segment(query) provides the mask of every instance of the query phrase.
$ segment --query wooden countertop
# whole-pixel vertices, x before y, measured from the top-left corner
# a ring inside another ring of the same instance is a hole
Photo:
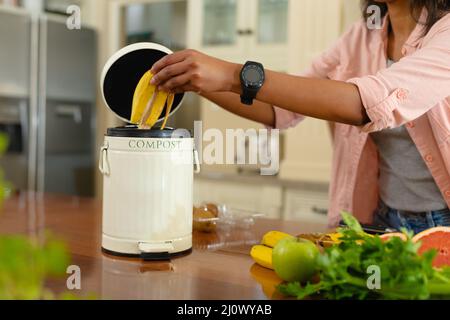
[[[252,244],[259,242],[264,233],[271,230],[278,230],[296,234],[304,232],[313,232],[324,231],[324,226],[315,224],[286,222],[275,220],[259,219],[250,230],[222,230],[214,234],[194,233],[194,251],[189,255],[168,261],[156,262],[118,258],[106,255],[101,252],[101,201],[93,199],[54,195],[29,193],[22,193],[5,202],[0,218],[0,234],[25,234],[43,239],[46,231],[50,231],[67,242],[72,256],[72,264],[80,266],[82,290],[73,292],[81,297],[93,293],[97,298],[108,299],[179,299],[183,300],[210,299],[268,299],[267,290],[263,290],[261,284],[256,281],[250,270],[253,265],[253,272],[260,272],[263,276],[267,269],[255,267],[248,253]],[[49,281],[49,287],[57,292],[65,291],[66,279]]]

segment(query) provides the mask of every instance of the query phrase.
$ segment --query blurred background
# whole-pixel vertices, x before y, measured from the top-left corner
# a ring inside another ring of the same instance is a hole
[[[312,59],[328,47],[354,22],[360,18],[359,0],[64,0],[0,0],[0,131],[8,135],[10,143],[6,154],[0,160],[7,179],[13,183],[16,189],[94,197],[102,197],[102,179],[97,169],[98,151],[107,128],[122,125],[104,105],[99,87],[99,76],[105,62],[115,51],[128,44],[144,41],[160,43],[174,50],[193,48],[224,59],[242,63],[248,60],[261,61],[267,68],[283,72],[297,73],[306,68]],[[246,166],[202,166],[202,173],[195,178],[195,202],[216,202],[247,210],[262,212],[268,217],[326,223],[328,188],[331,165],[331,139],[326,122],[309,119],[296,128],[282,133],[281,142],[281,165],[279,175],[272,177],[261,177],[257,168]],[[257,124],[234,116],[193,94],[189,93],[182,108],[170,120],[171,127],[192,129],[194,120],[203,120],[203,129],[262,128]],[[74,5],[81,9],[81,29],[70,30],[66,24],[68,17],[67,8]]]

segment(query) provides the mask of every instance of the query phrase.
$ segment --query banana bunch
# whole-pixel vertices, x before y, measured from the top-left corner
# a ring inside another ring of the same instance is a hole
[[[260,245],[256,245],[252,247],[250,254],[254,261],[261,266],[273,270],[272,259],[272,253],[273,249],[279,241],[288,237],[292,237],[292,235],[277,231],[270,231],[264,235],[262,241]]]
[[[269,269],[273,270],[272,259],[272,253],[273,249],[280,240],[294,236],[278,231],[270,231],[264,235],[262,239],[261,244],[253,246],[251,250],[250,254],[254,261],[259,265]],[[339,233],[315,233],[311,234],[301,234],[296,237],[301,238],[311,241],[317,245],[317,246],[325,248],[340,243],[340,237],[343,236]]]
[[[158,91],[156,87],[150,83],[153,77],[152,71],[147,71],[140,80],[135,90],[133,98],[132,109],[132,113],[130,121],[135,124],[138,124],[140,129],[150,129],[155,125],[164,109],[167,103],[165,118],[161,128],[162,131],[165,127],[173,105],[174,99],[174,94],[169,94],[165,92]]]

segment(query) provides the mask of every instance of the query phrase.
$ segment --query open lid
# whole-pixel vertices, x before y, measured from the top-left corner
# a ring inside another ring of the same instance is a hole
[[[137,43],[125,47],[114,54],[107,62],[104,67],[101,78],[101,87],[103,98],[107,106],[117,117],[126,122],[130,123],[132,108],[132,103],[135,89],[142,76],[158,61],[163,57],[173,52],[169,49],[156,43]],[[185,94],[176,94],[170,115],[174,114],[180,106]],[[158,121],[161,121],[165,117],[166,109],[164,109]]]

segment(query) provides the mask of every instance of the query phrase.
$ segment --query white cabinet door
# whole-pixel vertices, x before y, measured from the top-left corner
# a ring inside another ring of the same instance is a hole
[[[263,62],[266,68],[278,71],[287,72],[289,66],[288,62],[289,42],[289,30],[292,13],[290,12],[291,2],[296,0],[252,0],[248,2],[251,3],[250,14],[248,18],[250,26],[250,37],[248,38],[249,46],[248,55],[249,59]]]
[[[329,202],[328,199],[328,193],[325,191],[314,191],[298,189],[286,189],[284,196],[284,208],[283,219],[290,221],[301,221],[327,224],[327,214]]]
[[[194,185],[194,203],[198,205],[204,202],[210,202],[220,204],[224,204],[232,208],[257,212],[264,214],[266,218],[281,219],[282,197],[282,187],[271,185],[244,184],[233,182],[216,181],[212,180],[196,179]]]
[[[256,13],[256,21],[252,21],[255,28],[255,46],[264,46],[275,45],[286,46],[288,42],[289,12],[289,6],[290,0],[253,0],[254,6],[251,10]]]
[[[155,42],[165,46],[174,51],[185,49],[187,45],[188,24],[187,20],[188,4],[188,0],[178,0],[174,1],[166,0],[153,0],[155,1],[144,0],[144,1],[124,3],[121,10],[121,17],[120,24],[122,35],[122,46],[139,42]]]
[[[190,4],[191,8],[190,13],[190,17],[191,23],[195,23],[196,31],[192,40],[192,46],[208,54],[221,58],[238,62],[240,57],[244,55],[247,48],[247,44],[245,34],[247,30],[248,1],[236,0],[191,0]]]
[[[308,68],[314,58],[333,44],[342,32],[342,18],[343,4],[344,0],[304,0],[296,1],[291,1],[290,38],[291,45],[289,53],[289,72],[298,73]],[[330,132],[327,122],[314,119],[307,119],[295,128],[286,131],[285,147],[286,153],[280,169],[280,177],[284,179],[316,182],[321,183],[329,181],[331,173],[332,153],[332,141]]]
[[[263,62],[267,68],[282,71],[288,71],[289,20],[291,20],[289,11],[290,3],[294,0],[190,0],[190,19],[192,26],[196,31],[190,37],[190,43],[192,47],[214,56],[235,62],[243,63],[248,60],[255,60]]]

